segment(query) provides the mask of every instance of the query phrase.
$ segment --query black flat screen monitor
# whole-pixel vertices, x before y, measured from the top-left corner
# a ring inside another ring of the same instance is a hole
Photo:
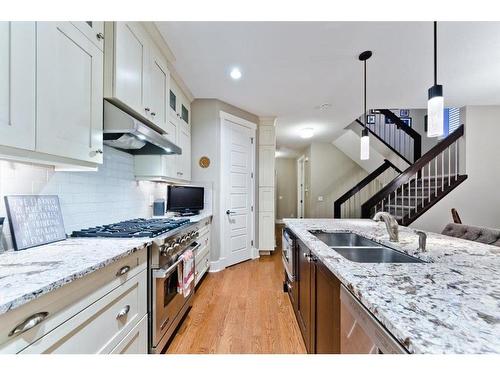
[[[185,213],[194,213],[198,212],[204,208],[204,187],[180,186],[168,186],[167,203],[167,210],[169,211]]]

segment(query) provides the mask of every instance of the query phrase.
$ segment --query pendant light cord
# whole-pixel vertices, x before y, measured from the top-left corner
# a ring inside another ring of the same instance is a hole
[[[365,130],[367,126],[367,112],[366,105],[367,99],[366,101],[367,95],[367,91],[366,84],[367,80],[366,75],[366,60],[364,60],[364,112],[365,122],[364,120],[365,126]]]
[[[437,85],[437,21],[434,21],[434,85]]]

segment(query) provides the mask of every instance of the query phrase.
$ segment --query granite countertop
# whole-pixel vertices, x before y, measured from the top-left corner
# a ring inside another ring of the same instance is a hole
[[[154,238],[70,238],[66,240],[21,251],[9,251],[0,253],[0,315],[14,309],[43,295],[102,268],[150,244],[155,240],[164,240],[165,236],[170,236],[173,232]],[[212,213],[208,211],[188,218],[193,224],[212,216]]]
[[[68,238],[66,240],[21,251],[11,251],[0,253],[0,315],[12,310],[41,296],[102,268],[144,247],[151,241],[147,238],[123,239],[97,238]]]
[[[370,220],[299,219],[285,219],[285,223],[309,249],[315,253],[320,259],[361,302],[410,353],[500,353],[500,248],[432,233],[427,233],[427,253],[418,253],[418,236],[410,228],[400,227],[398,243],[390,242],[384,223]],[[378,264],[356,263],[344,258],[310,233],[314,229],[329,231],[349,231],[422,259],[429,263]]]

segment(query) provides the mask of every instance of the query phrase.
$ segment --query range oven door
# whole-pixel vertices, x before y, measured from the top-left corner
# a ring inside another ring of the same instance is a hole
[[[194,292],[194,278],[190,285],[191,292],[188,296],[184,297],[183,292],[178,290],[178,282],[180,269],[179,265],[182,261],[181,257],[179,260],[172,265],[166,270],[161,269],[153,270],[152,290],[153,302],[152,300],[153,314],[152,320],[153,324],[153,345],[156,347],[165,334],[170,328],[177,316]]]

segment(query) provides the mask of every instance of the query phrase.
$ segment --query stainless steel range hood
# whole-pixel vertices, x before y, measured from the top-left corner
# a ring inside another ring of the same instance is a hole
[[[182,150],[160,133],[106,100],[104,102],[104,135],[103,133],[104,144],[117,148],[135,155],[176,154],[182,154]]]

